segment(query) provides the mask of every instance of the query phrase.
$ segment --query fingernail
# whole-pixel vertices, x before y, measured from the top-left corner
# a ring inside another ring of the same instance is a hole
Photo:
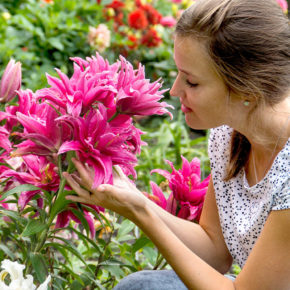
[[[106,188],[102,185],[101,185],[96,189],[99,191],[104,191],[105,189]]]

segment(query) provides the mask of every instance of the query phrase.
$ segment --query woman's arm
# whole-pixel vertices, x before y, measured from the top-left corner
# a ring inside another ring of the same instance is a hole
[[[128,218],[136,223],[138,219],[138,214],[146,207],[152,209],[178,238],[192,251],[217,270],[222,273],[226,273],[229,269],[232,263],[232,258],[225,244],[220,225],[213,186],[211,180],[209,185],[199,225],[195,223],[179,218],[167,212],[142,194],[128,179],[121,170],[120,168],[117,168],[117,173],[114,177],[114,186],[105,185],[111,189],[111,193],[102,193],[91,190],[94,193],[90,196],[85,190],[81,189],[78,183],[82,183],[84,179],[86,182],[82,185],[86,188],[91,188],[92,180],[92,174],[89,168],[85,168],[79,161],[74,162],[81,175],[82,179],[75,182],[71,176],[66,175],[67,180],[74,189],[80,196],[83,192],[82,200],[75,196],[70,198],[73,200],[88,203],[96,204],[112,210]]]
[[[97,190],[91,190],[92,194],[81,188],[79,184],[70,176],[65,174],[68,181],[74,190],[78,193],[79,197],[74,196],[70,197],[71,200],[96,204],[115,211],[130,219],[143,230],[158,248],[165,258],[189,289],[206,289],[210,290],[221,289],[242,289],[255,289],[284,290],[289,289],[290,281],[290,233],[289,229],[290,217],[290,210],[275,212],[271,213],[267,221],[262,233],[249,257],[248,261],[235,282],[226,278],[201,258],[184,243],[173,231],[171,222],[165,223],[158,212],[147,202],[142,193],[139,194],[133,187],[129,189],[125,189],[121,186],[103,185]],[[76,166],[82,178],[78,181],[86,188],[91,188],[93,178],[89,175],[89,170],[76,161]],[[203,255],[207,256],[207,251],[213,250],[207,240],[202,249],[202,243],[196,242],[200,251],[199,256]],[[197,241],[200,237],[204,242],[204,238],[196,231],[196,236],[192,238]],[[210,232],[209,237],[217,232],[210,227],[206,230]],[[205,218],[203,213],[203,223]]]
[[[205,261],[221,273],[226,273],[229,269],[232,263],[232,258],[225,243],[220,224],[218,212],[212,180],[211,178],[207,191],[199,224],[194,223],[177,217],[164,210],[150,200],[146,203],[150,203],[150,207],[155,211],[162,220],[183,243]]]

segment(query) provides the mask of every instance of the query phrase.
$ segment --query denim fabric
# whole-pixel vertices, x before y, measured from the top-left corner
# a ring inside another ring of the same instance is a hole
[[[176,273],[172,270],[145,270],[133,273],[124,278],[120,282],[113,290],[187,290],[187,288],[179,278]],[[224,275],[230,279],[234,281],[235,277],[231,275]]]
[[[179,278],[173,270],[144,270],[142,271],[133,273],[122,279],[118,285],[113,290],[178,290],[187,290],[187,288]]]

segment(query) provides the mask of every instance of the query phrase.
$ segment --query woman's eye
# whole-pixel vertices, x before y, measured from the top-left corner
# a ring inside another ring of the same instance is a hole
[[[192,83],[187,80],[186,79],[186,84],[190,87],[192,88],[197,86],[199,84],[195,83]]]

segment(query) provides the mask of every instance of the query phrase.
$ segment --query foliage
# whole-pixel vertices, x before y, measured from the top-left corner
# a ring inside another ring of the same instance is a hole
[[[172,28],[156,24],[151,26],[162,41],[155,47],[146,47],[146,45],[133,45],[132,41],[129,36],[141,36],[141,30],[132,28],[126,22],[121,26],[114,28],[115,22],[113,17],[108,18],[108,6],[114,1],[104,0],[100,1],[90,0],[59,0],[55,1],[35,0],[5,0],[0,3],[0,63],[1,67],[8,62],[10,58],[15,58],[23,64],[23,85],[33,90],[43,87],[45,83],[45,71],[53,75],[53,68],[58,67],[65,73],[71,74],[73,68],[67,63],[70,56],[84,57],[95,53],[96,46],[89,46],[88,37],[90,27],[96,27],[102,23],[106,24],[111,32],[111,44],[102,54],[112,62],[122,54],[130,61],[135,64],[141,60],[146,65],[149,78],[153,80],[161,77],[170,86],[174,77],[170,73],[174,68],[172,56]],[[156,7],[160,14],[164,16],[173,15],[177,16],[179,10],[189,5],[190,1],[178,6],[168,0],[152,1],[152,7]],[[126,21],[128,14],[135,11],[134,1],[119,1],[125,3],[122,12]]]
[[[11,187],[12,176],[1,180],[1,194],[0,203],[6,199],[0,208],[0,261],[8,258],[26,265],[25,274],[32,274],[38,284],[42,283],[49,273],[52,277],[52,289],[111,289],[122,278],[128,274],[143,269],[161,269],[168,266],[150,240],[129,221],[110,212],[95,211],[90,206],[77,204],[73,206],[67,203],[63,194],[71,193],[64,183],[58,189],[49,190],[30,184],[23,184],[16,187]],[[2,0],[0,6],[0,63],[2,70],[11,57],[22,63],[22,83],[24,88],[29,88],[33,91],[46,86],[45,72],[56,77],[54,67],[59,67],[63,74],[71,75],[74,69],[68,62],[70,56],[84,57],[94,54],[97,47],[89,44],[88,35],[91,27],[96,27],[100,24],[106,24],[111,34],[110,44],[101,53],[113,63],[122,53],[136,66],[141,61],[146,67],[146,77],[152,81],[162,77],[165,89],[170,87],[176,75],[172,52],[172,28],[158,23],[150,23],[147,28],[156,32],[161,41],[156,41],[154,46],[141,40],[145,30],[130,26],[127,16],[147,3],[162,15],[178,17],[179,10],[188,6],[191,1],[184,1],[177,5],[168,0],[154,1],[124,1],[125,5],[122,9],[124,24],[114,28],[114,18],[108,19],[108,7],[113,1],[77,0]],[[197,156],[201,161],[202,180],[210,173],[206,148],[207,142],[206,136],[189,130],[185,125],[181,114],[174,113],[177,121],[171,122],[163,117],[156,118],[140,116],[134,117],[138,129],[147,132],[141,138],[149,144],[142,149],[135,169],[138,175],[137,184],[142,191],[150,192],[150,180],[160,184],[164,179],[156,174],[150,176],[150,171],[156,168],[169,169],[165,160],[170,160],[179,169],[182,164],[181,155],[190,160]],[[66,205],[74,217],[66,227],[56,227],[54,218]],[[74,171],[69,159],[75,154],[70,152],[66,157],[59,158],[58,168],[66,170]],[[32,191],[36,193],[23,208],[19,205],[19,197],[24,193]],[[16,133],[21,127],[12,126],[13,132],[9,137],[9,142],[16,141],[20,143]],[[51,178],[55,175],[52,167],[48,167],[41,171]],[[0,111],[1,129],[6,122]],[[50,210],[38,202],[41,197]],[[17,100],[13,99],[9,105],[17,106]],[[8,135],[4,129],[0,134],[1,138]],[[136,47],[132,35],[140,41]],[[1,146],[7,151],[8,145],[1,142]],[[4,111],[7,105],[1,103],[1,110]],[[92,230],[95,234],[94,238],[88,236]],[[178,103],[168,98],[168,103]],[[86,212],[93,218],[88,219]],[[5,158],[0,161],[4,163]]]
[[[8,245],[8,253],[18,252],[17,258],[12,254],[11,258],[18,259],[26,266],[27,273],[31,273],[40,284],[50,272],[54,286],[62,288],[73,283],[72,278],[80,280],[79,275],[71,266],[72,255],[83,263],[85,270],[84,274],[92,288],[98,285],[100,268],[112,269],[112,284],[123,272],[115,273],[120,266],[116,268],[115,257],[118,253],[118,249],[110,250],[110,246],[122,241],[133,240],[128,234],[135,226],[126,220],[121,224],[107,223],[102,228],[109,227],[111,233],[108,238],[95,241],[95,219],[103,224],[102,208],[81,203],[75,204],[65,199],[66,195],[73,193],[62,174],[65,170],[70,173],[75,171],[71,160],[74,155],[94,168],[95,180],[93,186],[97,186],[101,183],[112,183],[112,165],[120,165],[126,175],[135,174],[134,166],[137,160],[135,156],[140,150],[142,143],[140,139],[141,131],[134,127],[131,116],[145,116],[168,113],[166,102],[158,103],[164,90],[159,90],[161,85],[158,81],[151,83],[145,77],[144,68],[140,65],[137,70],[123,58],[111,65],[99,55],[88,59],[74,58],[74,75],[70,78],[58,70],[60,79],[47,76],[50,87],[41,89],[34,93],[30,90],[18,90],[18,104],[10,91],[11,83],[18,86],[21,77],[19,64],[10,62],[1,80],[1,91],[5,97],[7,88],[12,98],[3,98],[2,109],[0,113],[1,154],[0,176],[4,191],[1,195],[0,201],[2,208],[0,214],[5,218],[7,233],[2,235],[3,242]],[[94,253],[85,259],[76,246],[84,244],[94,248]],[[75,225],[71,230],[74,235],[70,240],[59,233],[59,228],[66,228],[70,223]],[[136,270],[135,259],[132,265],[127,266],[132,270]],[[78,237],[83,243],[74,242],[73,237]],[[87,264],[94,257],[94,265]],[[154,256],[155,250],[146,250]],[[9,250],[9,246],[14,247],[14,251]],[[112,239],[115,232],[117,239]],[[60,253],[63,257],[58,259]],[[63,285],[62,279],[66,279]]]

